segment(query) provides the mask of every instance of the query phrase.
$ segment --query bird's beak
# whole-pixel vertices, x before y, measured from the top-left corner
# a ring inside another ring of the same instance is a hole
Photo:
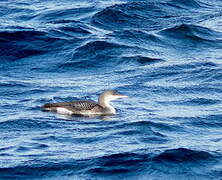
[[[125,95],[121,94],[116,95],[119,97],[117,98],[128,98],[130,97]]]

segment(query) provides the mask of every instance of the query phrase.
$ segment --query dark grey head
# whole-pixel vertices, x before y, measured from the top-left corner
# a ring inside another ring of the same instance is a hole
[[[108,91],[104,91],[102,94],[106,99],[115,100],[116,99],[123,98],[127,98],[128,96],[121,94],[117,91],[115,90],[106,90]]]
[[[107,102],[115,100],[121,98],[127,98],[128,96],[121,94],[115,90],[107,90],[103,92],[100,96],[101,99],[102,97],[103,101]]]
[[[123,95],[119,93],[115,90],[107,90],[103,92],[99,97],[98,102],[101,106],[106,107],[109,103],[111,101],[121,98],[126,98],[129,96]]]

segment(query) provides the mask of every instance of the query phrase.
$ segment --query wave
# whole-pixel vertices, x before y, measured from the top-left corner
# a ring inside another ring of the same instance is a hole
[[[162,59],[147,57],[140,55],[136,55],[138,56],[125,56],[121,57],[122,61],[122,63],[129,63],[131,62],[141,64],[141,65],[150,64],[162,62],[164,62],[164,60]]]
[[[132,153],[117,153],[119,154],[114,154],[101,157],[100,157],[94,160],[96,161],[94,162],[96,167],[93,168],[93,167],[88,170],[89,173],[94,173],[102,175],[103,174],[120,174],[135,171],[141,167],[142,167],[144,163],[148,162],[149,158],[150,159],[149,155],[144,154]]]
[[[116,48],[128,48],[128,46],[122,45],[115,43],[113,43],[105,41],[93,41],[89,42],[82,46],[76,49],[77,52],[73,55],[78,55],[86,53],[94,53],[95,51],[98,52],[106,50],[110,50]]]
[[[130,29],[126,29],[128,30],[123,30],[113,31],[112,33],[108,34],[108,36],[115,39],[116,40],[126,44],[131,44],[129,45],[133,46],[145,47],[150,50],[153,47],[160,47],[164,46],[164,41],[162,41],[161,37],[154,33],[150,33],[146,31]]]
[[[104,175],[127,175],[125,174],[131,175],[139,173],[143,169],[143,173],[148,171],[149,172],[153,171],[152,167],[155,167],[157,163],[159,168],[164,168],[165,163],[171,163],[175,164],[180,163],[186,166],[185,163],[200,163],[201,161],[205,161],[209,162],[215,159],[215,156],[207,152],[203,151],[199,151],[183,148],[176,149],[171,149],[167,150],[157,155],[150,153],[139,153],[127,152],[117,153],[84,159],[74,160],[76,159],[69,159],[68,161],[64,161],[59,159],[55,159],[47,160],[39,159],[38,161],[30,160],[28,165],[23,164],[12,167],[0,167],[0,177],[3,178],[12,178],[13,177],[26,178],[34,176],[43,177],[52,175],[53,177],[62,176],[66,176],[71,177],[78,174],[81,178],[80,174],[84,174],[89,177],[104,177]]]
[[[76,68],[90,68],[101,67],[105,68],[110,67],[114,67],[121,66],[125,64],[132,65],[145,65],[162,62],[166,61],[160,58],[151,57],[147,57],[140,54],[145,54],[149,52],[154,52],[151,50],[147,50],[146,48],[138,46],[124,42],[120,43],[109,41],[101,40],[99,41],[91,41],[75,49],[75,51],[72,55],[72,59],[60,64],[58,68],[61,70],[70,69],[68,70],[73,70]]]
[[[202,7],[198,1],[192,0],[186,1],[185,0],[181,1],[155,2],[132,2],[120,4],[115,5],[107,7],[93,16],[92,21],[93,24],[100,27],[100,28],[116,30],[117,29],[130,29],[134,28],[138,29],[155,30],[159,30],[165,28],[171,24],[178,24],[192,22],[196,22],[200,20],[200,18],[204,16],[204,14],[196,16],[197,17],[191,16],[191,11],[198,11]],[[191,9],[194,8],[194,10]]]
[[[189,106],[190,105],[194,106],[193,105],[197,106],[202,105],[204,106],[209,105],[214,105],[220,103],[220,100],[207,98],[195,98],[188,100],[184,102],[181,103],[185,104]]]
[[[197,42],[201,43],[206,42],[218,43],[217,44],[222,42],[221,38],[222,34],[221,32],[215,31],[212,30],[208,28],[195,25],[187,24],[180,24],[182,25],[171,27],[173,28],[168,28],[159,32],[160,35],[166,36],[170,38],[175,38],[181,41],[184,41],[188,39],[188,40]]]
[[[73,27],[64,26],[58,29],[62,30],[64,32],[73,33],[75,36],[80,35],[88,35],[91,33],[83,27],[79,26]]]
[[[57,37],[65,37],[63,38],[69,40],[70,41],[68,42],[73,44],[82,39],[90,36],[91,35],[91,31],[93,31],[91,27],[80,21],[76,20],[71,20],[64,19],[60,20],[53,20],[48,23],[52,24],[53,30],[50,30],[50,34],[52,31],[52,35],[56,36]],[[73,40],[74,38],[74,42]]]
[[[158,119],[154,118],[156,119],[153,121],[147,121],[143,120],[134,122],[129,122],[116,126],[116,128],[124,128],[124,131],[121,130],[119,133],[123,133],[130,128],[130,130],[134,129],[136,134],[137,130],[139,130],[142,134],[147,133],[145,134],[149,133],[149,135],[158,136],[156,137],[165,138],[167,137],[163,134],[159,133],[159,131],[154,131],[153,128],[156,129],[167,131],[171,131],[170,132],[174,131],[178,131],[180,129],[181,132],[184,129],[176,125],[170,125],[166,123],[160,122],[153,122]]]
[[[38,55],[46,53],[50,50],[54,49],[54,50],[59,48],[59,44],[64,43],[63,39],[48,36],[47,33],[39,31],[32,31],[28,30],[30,31],[1,31],[0,34],[0,50],[1,60],[15,60],[30,56]]]
[[[163,101],[165,102],[161,101],[158,101],[158,103],[165,105],[179,105],[194,106],[206,106],[204,107],[209,106],[216,105],[220,103],[220,100],[207,98],[194,98],[190,99],[186,99],[177,101],[167,101],[169,102]]]
[[[212,78],[212,82],[213,81],[217,82],[217,78],[220,78],[220,69],[219,69],[217,64],[209,62],[194,62],[192,63],[184,63],[171,65],[156,67],[152,70],[148,72],[146,72],[146,77],[137,77],[142,81],[144,82],[156,80],[158,79],[171,78],[178,82],[188,82],[199,81],[200,79],[204,82],[208,82],[209,78]],[[212,88],[209,86],[207,87],[201,84],[197,84],[189,83],[185,88],[197,88],[201,86],[207,88]],[[159,85],[162,87],[160,84]]]
[[[61,64],[59,68],[64,70],[66,68],[76,68],[97,67],[103,67],[111,65],[112,66],[118,63],[118,55],[123,53],[125,51],[123,50],[128,50],[132,48],[130,46],[122,45],[115,43],[104,41],[91,41],[81,46],[76,49],[72,56],[72,60],[69,61]]]
[[[36,129],[49,129],[53,127],[49,122],[45,122],[43,123],[39,117],[39,120],[35,120],[23,118],[17,118],[13,119],[12,119],[5,121],[0,122],[1,125],[0,128],[3,133],[3,131],[18,132],[27,130]]]
[[[202,3],[196,0],[169,0],[171,1],[167,2],[167,6],[168,5],[179,8],[183,8],[187,9],[194,8],[200,8]]]
[[[53,10],[47,10],[40,13],[34,18],[37,20],[41,20],[45,22],[51,22],[67,20],[75,20],[83,18],[87,18],[86,17],[91,15],[95,10],[96,9],[92,6],[88,6],[90,7],[79,7],[63,8],[65,7],[58,9],[60,8]]]
[[[117,153],[119,154],[114,154],[96,158],[80,160],[74,160],[70,159],[70,161],[52,160],[49,163],[43,160],[39,160],[35,162],[32,160],[29,161],[28,165],[25,164],[12,167],[0,167],[0,178],[29,178],[38,176],[43,178],[52,175],[52,177],[57,177],[66,176],[70,177],[74,176],[78,174],[78,179],[83,173],[87,176],[101,176],[105,174],[123,174],[127,172],[136,171],[150,158],[145,155],[141,155],[136,153]]]
[[[29,163],[26,166],[24,162],[24,164],[12,167],[1,167],[0,170],[0,178],[8,179],[17,178],[15,179],[20,179],[29,178],[27,179],[39,177],[44,178],[48,178],[49,174],[54,177],[68,176],[66,175],[72,176],[72,174],[79,173],[81,174],[87,165],[83,162],[79,161],[63,162],[56,160],[58,161],[47,162],[44,160],[37,160],[35,163],[34,160],[30,159]],[[75,171],[75,173],[72,172]]]
[[[189,149],[183,148],[179,148],[177,149],[173,149],[167,150],[162,153],[158,155],[153,158],[154,161],[167,162],[171,162],[175,163],[182,162],[194,162],[204,160],[209,160],[214,158],[214,156],[207,152],[203,151],[197,151]]]
[[[106,29],[119,29],[137,27],[143,28],[151,26],[155,23],[153,19],[149,18],[149,15],[153,17],[154,16],[151,11],[153,11],[154,12],[157,8],[154,3],[134,2],[130,3],[120,4],[108,7],[101,11],[95,14],[92,19],[92,23],[95,25],[102,27]],[[161,11],[162,11],[159,7],[159,16],[161,16]]]
[[[29,85],[29,83],[27,83],[20,81],[16,81],[10,80],[8,81],[2,81],[0,84],[1,84],[1,88],[4,88],[2,87],[6,88],[10,88],[14,87],[19,88],[27,88]]]
[[[194,116],[192,121],[187,120],[189,119],[184,118],[184,120],[186,120],[188,121],[184,123],[186,124],[194,127],[209,128],[221,128],[222,126],[222,122],[220,120],[221,114],[216,114],[214,115],[210,114],[210,115],[195,117]]]

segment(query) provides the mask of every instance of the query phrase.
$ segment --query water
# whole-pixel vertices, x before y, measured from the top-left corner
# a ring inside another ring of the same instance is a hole
[[[218,0],[167,0],[157,1],[108,0],[94,1],[89,0],[73,1],[69,0],[61,1],[54,0],[42,1],[13,1],[1,0],[0,5],[0,162],[0,179],[128,179],[155,180],[176,179],[209,179],[214,180],[222,179],[222,155],[221,114],[222,44],[222,2]],[[115,89],[131,97],[114,103],[119,113],[115,116],[91,118],[63,116],[52,113],[42,112],[40,108],[44,103],[68,101],[79,99],[91,99],[96,100],[98,95],[105,89]]]

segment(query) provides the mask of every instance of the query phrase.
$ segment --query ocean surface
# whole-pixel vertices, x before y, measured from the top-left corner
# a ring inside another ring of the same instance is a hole
[[[222,64],[222,0],[77,0],[0,0],[0,180],[5,179],[90,180],[194,180],[222,180]],[[113,103],[119,112],[115,116],[91,118],[59,115],[54,113],[41,111],[41,106],[46,103],[60,102],[81,99],[92,99],[96,101],[99,94],[105,89],[115,89],[131,98],[119,100]]]

